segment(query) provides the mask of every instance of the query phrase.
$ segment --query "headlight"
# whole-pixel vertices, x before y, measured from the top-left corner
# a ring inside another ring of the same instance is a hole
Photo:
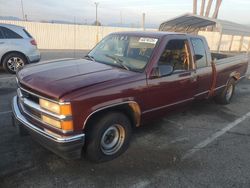
[[[47,123],[48,124],[58,128],[61,129],[61,122],[57,120],[56,120],[44,115],[41,116],[43,122]]]
[[[43,115],[41,117],[43,122],[44,122],[50,125],[55,127],[66,131],[70,131],[73,130],[73,124],[71,120],[63,121],[56,120],[47,116]]]
[[[45,109],[56,114],[61,115],[72,115],[71,106],[70,104],[66,104],[62,105],[42,99],[39,99],[39,101],[40,107]]]
[[[48,111],[58,115],[70,116],[72,115],[71,106],[70,104],[59,104],[43,99],[40,98],[39,101],[40,107]],[[65,131],[72,131],[73,129],[73,123],[71,119],[69,120],[62,120],[45,115],[41,115],[41,117],[42,121],[54,127],[61,129]]]

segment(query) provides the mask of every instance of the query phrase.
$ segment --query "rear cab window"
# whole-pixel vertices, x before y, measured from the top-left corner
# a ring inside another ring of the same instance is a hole
[[[20,35],[13,31],[5,27],[0,26],[0,28],[2,31],[2,32],[6,39],[21,39],[22,37]]]
[[[194,50],[194,56],[196,67],[196,68],[200,68],[207,67],[208,65],[207,60],[207,56],[205,46],[203,41],[199,38],[191,38],[191,42]]]

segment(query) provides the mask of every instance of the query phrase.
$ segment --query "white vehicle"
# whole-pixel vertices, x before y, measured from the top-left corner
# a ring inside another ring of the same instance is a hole
[[[17,25],[4,24],[0,24],[0,65],[2,65],[5,71],[14,74],[16,73],[17,69],[29,63],[38,62],[40,59],[40,53],[38,49],[37,48],[37,44],[34,38],[26,31],[24,27],[16,26]]]

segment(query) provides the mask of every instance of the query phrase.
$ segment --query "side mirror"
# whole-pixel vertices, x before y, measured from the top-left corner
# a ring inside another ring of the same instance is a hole
[[[171,75],[173,72],[174,71],[173,66],[169,65],[160,65],[157,67],[153,68],[151,75],[151,78],[159,78],[165,76]]]
[[[198,54],[197,53],[194,57],[196,61],[197,61],[203,58],[203,55]]]

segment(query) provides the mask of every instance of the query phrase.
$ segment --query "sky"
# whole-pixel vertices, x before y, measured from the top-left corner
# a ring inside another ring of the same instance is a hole
[[[102,24],[107,25],[113,23],[118,23],[140,25],[142,17],[142,13],[145,12],[146,16],[146,24],[160,24],[161,22],[188,12],[192,12],[192,8],[193,0],[23,0],[24,13],[27,14],[29,20],[41,21],[42,20],[46,21],[55,20],[74,21],[82,23],[93,23],[95,20],[95,6],[94,2],[99,2],[98,9],[98,19]],[[223,0],[219,14],[219,18],[243,24],[247,24],[250,25],[250,8],[250,0]],[[12,16],[22,18],[21,0],[0,0],[0,16]],[[198,0],[199,3],[202,0]]]

